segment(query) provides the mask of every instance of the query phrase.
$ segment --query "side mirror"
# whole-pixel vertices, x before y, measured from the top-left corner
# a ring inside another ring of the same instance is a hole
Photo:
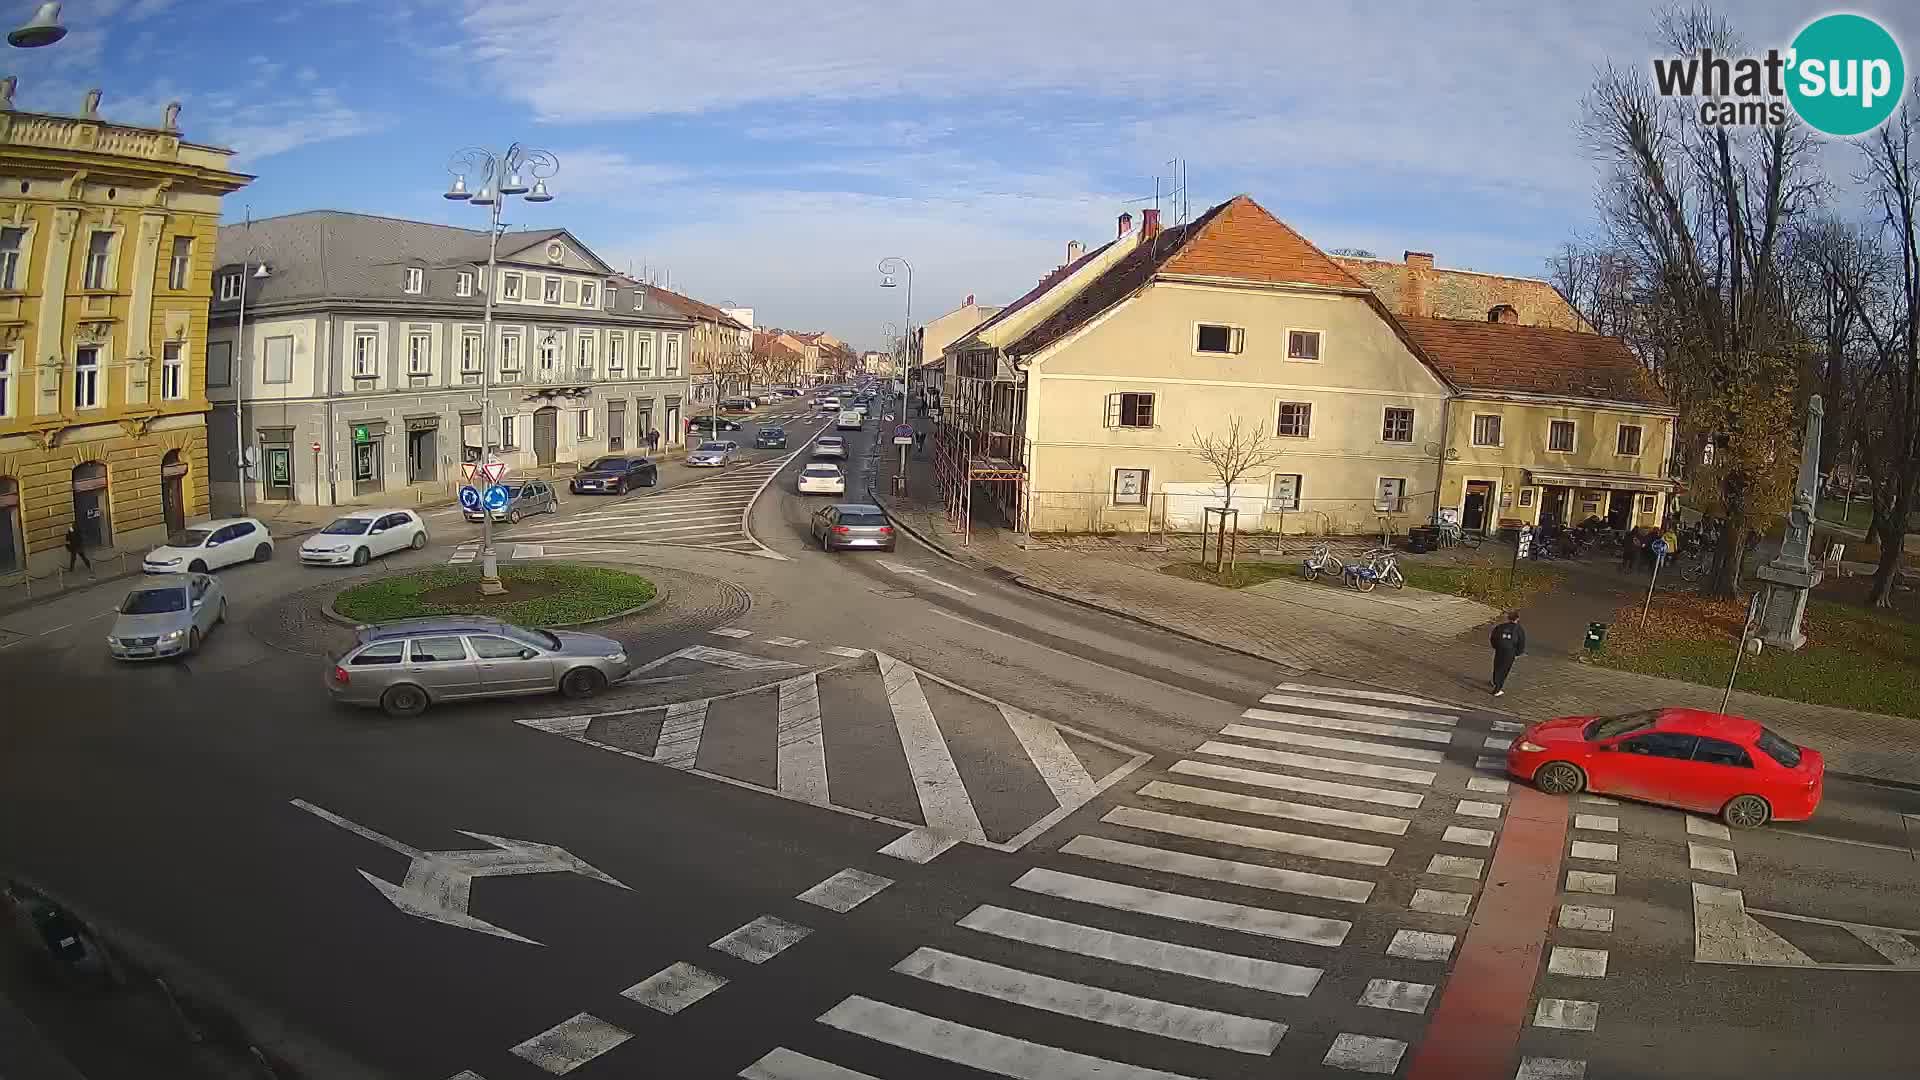
[[[1612,743],[1605,743],[1600,745],[1596,748],[1597,752],[1606,753],[1610,753],[1617,752],[1618,744]]]
[[[520,659],[533,659],[538,657],[539,653],[530,647],[523,649],[520,654]]]
[[[202,608],[204,604],[204,599],[195,599],[191,601],[191,607],[196,610]]]

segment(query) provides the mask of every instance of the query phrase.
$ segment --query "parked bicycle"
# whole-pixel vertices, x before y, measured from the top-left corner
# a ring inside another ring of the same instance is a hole
[[[1319,544],[1313,546],[1307,558],[1303,560],[1302,569],[1303,576],[1310,580],[1316,579],[1318,575],[1325,574],[1335,577],[1341,577],[1345,567],[1341,560],[1333,555],[1329,544]]]
[[[1393,588],[1405,588],[1405,580],[1398,567],[1397,561],[1398,553],[1390,547],[1378,547],[1369,550],[1362,555],[1360,564],[1372,569],[1376,583],[1383,584]]]

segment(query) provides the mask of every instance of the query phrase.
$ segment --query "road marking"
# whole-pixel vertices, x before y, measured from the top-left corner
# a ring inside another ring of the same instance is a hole
[[[1583,841],[1575,841],[1571,844],[1570,857],[1605,862],[1616,862],[1618,858],[1618,844],[1598,843]]]
[[[1570,999],[1544,998],[1538,1004],[1533,1022],[1534,1026],[1543,1028],[1582,1031],[1593,1031],[1597,1025],[1599,1007],[1597,1003]]]
[[[1082,956],[1288,996],[1307,997],[1323,975],[1320,969],[1222,952],[1106,930],[984,904],[959,921],[959,926],[1011,940]]]
[[[1603,950],[1554,946],[1551,951],[1548,964],[1548,972],[1555,974],[1586,978],[1602,978],[1607,974],[1608,952]]]
[[[1427,913],[1454,916],[1464,916],[1469,910],[1473,897],[1468,893],[1460,893],[1422,888],[1417,888],[1409,905],[1410,909]]]
[[[1060,852],[1124,866],[1292,894],[1363,904],[1372,893],[1374,883],[1289,869],[1234,861],[1081,835],[1061,847]]]
[[[766,644],[783,647],[798,647],[806,644],[808,640],[782,636],[780,637],[772,637],[764,639]]]
[[[1522,1060],[1514,1080],[1584,1080],[1586,1065],[1585,1060],[1541,1057],[1527,1057]]]
[[[1584,905],[1562,904],[1559,914],[1559,926],[1564,929],[1598,932],[1609,932],[1613,929],[1614,913],[1612,908]]]
[[[1425,729],[1332,717],[1323,717],[1306,714],[1259,709],[1248,709],[1241,714],[1243,718],[1290,725],[1388,737],[1446,745],[1451,742],[1452,733],[1444,730]]]
[[[1733,850],[1689,841],[1688,846],[1688,859],[1690,868],[1695,870],[1732,875],[1737,875],[1737,863]]]
[[[675,703],[667,706],[656,744],[653,760],[660,764],[682,770],[693,768],[698,756],[708,709],[708,699]]]
[[[623,1043],[632,1037],[630,1033],[587,1013],[581,1013],[511,1048],[510,1052],[554,1075],[563,1075]]]
[[[912,575],[929,582],[968,596],[977,596],[974,592],[932,577],[925,570],[915,567],[908,566],[885,560],[877,560],[880,566],[897,574]]]
[[[1611,798],[1589,794],[1581,796],[1580,801],[1584,803],[1596,805],[1613,806],[1620,805],[1619,801]]]
[[[1437,764],[1444,761],[1444,752],[1415,749],[1378,743],[1366,742],[1235,724],[1222,728],[1221,736],[1250,739],[1332,751]]]
[[[1187,1042],[1256,1055],[1271,1054],[1288,1030],[1283,1023],[1171,1003],[1068,981],[922,946],[896,964],[891,970],[929,983],[1077,1019]]]
[[[928,828],[915,828],[905,833],[879,850],[881,854],[917,864],[927,863],[959,842],[959,837],[940,834]]]
[[[1122,911],[1154,915],[1178,921],[1329,948],[1341,945],[1353,923],[1145,888],[1039,868],[1027,871],[1012,884],[1014,888]]]
[[[680,659],[691,660],[737,670],[764,670],[799,667],[799,665],[786,661],[763,658],[728,650],[696,645],[660,657],[636,669],[629,678],[640,675]]]
[[[50,635],[71,627],[72,623],[66,623],[39,632],[38,636],[45,636]]]
[[[1430,786],[1436,776],[1435,772],[1340,759],[1214,741],[1208,741],[1194,752],[1278,765],[1289,765],[1318,771]]]
[[[1106,823],[1260,850],[1300,855],[1313,858],[1372,866],[1385,865],[1392,857],[1393,848],[1245,826],[1124,806],[1109,811],[1101,820]]]
[[[777,1047],[737,1074],[743,1080],[879,1080],[870,1075],[801,1054],[784,1047]]]
[[[1769,836],[1782,836],[1836,843],[1851,846],[1894,852],[1910,858],[1915,855],[1914,850],[1908,847],[1894,844],[1889,844],[1794,830],[1774,829],[1769,831]],[[1723,835],[1716,838],[1730,841],[1730,835]]]
[[[1446,826],[1442,839],[1446,842],[1478,847],[1492,847],[1493,831],[1459,826]]]
[[[511,548],[510,558],[514,560],[539,558],[543,556],[545,549],[539,544],[514,543]]]
[[[795,899],[838,913],[850,911],[894,883],[892,879],[850,868],[839,871],[799,894]]]
[[[821,711],[815,672],[778,683],[777,752],[777,784],[779,793],[784,797],[816,805],[826,805],[829,801],[827,766],[824,750]]]
[[[1136,793],[1146,797],[1236,811],[1242,813],[1321,824],[1391,835],[1405,835],[1409,826],[1408,819],[1335,809],[1225,792],[1153,780]]]
[[[885,654],[875,652],[890,707],[925,821],[930,830],[984,843],[985,834],[949,750],[912,668]]]
[[[1496,819],[1500,817],[1503,809],[1500,804],[1473,800],[1460,800],[1456,806],[1455,813],[1460,816],[1488,819]]]
[[[820,1023],[928,1056],[1020,1080],[1191,1080],[1178,1074],[1112,1061],[1032,1042],[903,1009],[854,994],[818,1018]]]
[[[1055,725],[1029,713],[1003,704],[998,707],[1001,715],[1020,742],[1028,757],[1060,805],[1078,805],[1092,798],[1096,790],[1095,782]]]
[[[750,637],[752,632],[748,630],[739,628],[718,628],[709,631],[710,634],[736,639]]]
[[[1280,773],[1273,773],[1197,761],[1183,760],[1169,767],[1169,773],[1204,777],[1239,784],[1412,809],[1418,808],[1424,800],[1423,794],[1382,789],[1317,780]]]
[[[1482,744],[1484,749],[1503,751],[1509,749],[1515,740],[1511,737],[1498,735],[1489,735],[1484,739]]]
[[[1326,710],[1376,718],[1427,722],[1452,726],[1458,724],[1458,718],[1452,715],[1361,704],[1341,701],[1330,701],[1316,698],[1285,694],[1269,694],[1262,697],[1262,703]]]
[[[811,928],[770,915],[762,915],[710,943],[711,948],[754,964],[761,964],[802,940],[813,932]]]
[[[669,1015],[677,1014],[727,984],[727,978],[685,962],[677,962],[621,992],[622,996],[661,1013]]]
[[[1342,1033],[1337,1036],[1323,1061],[1325,1065],[1345,1070],[1375,1074],[1390,1074],[1396,1071],[1407,1047],[1406,1042],[1389,1038],[1348,1033]]]
[[[1436,855],[1431,857],[1425,872],[1433,875],[1466,878],[1478,880],[1484,870],[1485,860],[1477,858],[1447,855]]]
[[[1574,820],[1574,828],[1592,831],[1615,833],[1619,832],[1619,818],[1600,815],[1576,814]]]
[[[1920,931],[1871,925],[1756,909],[1748,909],[1775,918],[1798,922],[1842,928],[1885,958],[1892,966],[1900,968],[1920,969],[1920,948],[1916,948],[1910,937]]]
[[[1298,691],[1306,693],[1422,706],[1442,709],[1453,708],[1446,704],[1428,699],[1395,693],[1314,685],[1294,682],[1283,682],[1274,687],[1275,691]]]
[[[1525,730],[1525,724],[1508,721],[1493,720],[1489,723],[1493,732],[1508,733],[1518,733]]]
[[[1454,935],[1410,930],[1399,930],[1395,934],[1386,950],[1386,955],[1399,958],[1426,961],[1445,961],[1451,954],[1457,939]]]
[[[829,646],[822,648],[825,652],[846,658],[859,658],[866,656],[866,650],[841,646]]]
[[[1475,768],[1479,770],[1497,773],[1504,775],[1506,771],[1506,758],[1497,756],[1478,756],[1475,762]]]
[[[1436,988],[1430,984],[1382,979],[1371,979],[1356,1003],[1362,1006],[1416,1014],[1424,1013]]]
[[[1579,870],[1567,870],[1565,887],[1567,891],[1601,895],[1614,895],[1616,890],[1616,878],[1614,874]]]

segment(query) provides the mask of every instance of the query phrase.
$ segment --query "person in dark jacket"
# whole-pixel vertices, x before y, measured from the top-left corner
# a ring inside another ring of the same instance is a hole
[[[1490,644],[1494,653],[1492,677],[1492,691],[1494,697],[1503,696],[1505,683],[1517,657],[1526,652],[1526,634],[1519,621],[1518,611],[1509,611],[1502,622],[1496,625],[1490,634]]]
[[[65,536],[65,547],[69,555],[69,572],[74,571],[76,560],[84,562],[90,573],[93,569],[90,558],[87,554],[84,547],[84,538],[76,523],[70,527]]]

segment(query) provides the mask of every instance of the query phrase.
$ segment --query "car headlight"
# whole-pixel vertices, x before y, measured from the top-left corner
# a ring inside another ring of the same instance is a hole
[[[1535,753],[1545,752],[1547,748],[1544,746],[1533,742],[1529,740],[1523,740],[1516,745],[1518,749],[1524,752]]]
[[[617,652],[604,655],[604,659],[615,663],[625,662],[627,658],[623,650]]]
[[[160,640],[164,643],[174,642],[184,639],[187,635],[187,631],[183,629],[169,632],[161,636]]]

